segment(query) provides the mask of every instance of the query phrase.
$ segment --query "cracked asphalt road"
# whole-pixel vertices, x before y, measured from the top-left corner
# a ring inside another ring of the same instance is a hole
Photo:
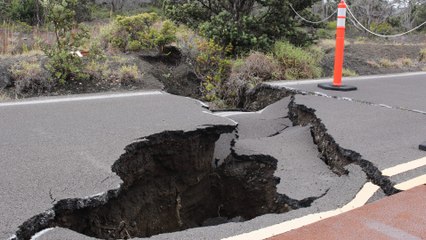
[[[29,218],[50,208],[53,202],[66,198],[91,196],[118,187],[121,181],[111,170],[112,165],[124,151],[124,147],[139,138],[166,130],[193,130],[204,125],[225,124],[234,125],[232,121],[206,113],[204,108],[196,101],[163,93],[152,95],[145,95],[116,98],[92,99],[77,101],[47,102],[36,104],[16,105],[0,104],[0,188],[2,193],[0,197],[0,239],[5,239],[13,235],[19,225]]]
[[[278,191],[298,200],[307,197],[318,196],[328,189],[327,194],[306,207],[283,214],[267,214],[245,222],[231,223],[205,228],[197,228],[154,236],[150,239],[220,239],[248,232],[313,213],[335,209],[349,203],[367,181],[367,176],[358,165],[351,164],[345,167],[348,171],[348,175],[336,176],[319,157],[308,127],[293,127],[288,117],[289,99],[281,100],[261,111],[253,113],[224,113],[210,114],[198,101],[162,93],[112,98],[106,97],[68,100],[17,105],[0,103],[0,188],[2,192],[0,199],[0,239],[12,237],[19,225],[29,218],[50,208],[53,203],[61,199],[75,197],[82,198],[117,188],[122,181],[109,169],[123,152],[123,148],[138,138],[167,130],[178,130],[189,131],[208,125],[223,124],[233,125],[239,122],[238,131],[239,138],[234,148],[237,153],[246,154],[259,153],[274,156],[278,161],[278,168],[274,175],[281,178]],[[381,170],[426,156],[426,152],[418,150],[418,145],[426,139],[426,112],[425,73],[407,76],[385,77],[377,79],[351,80],[351,84],[359,86],[360,91],[348,93],[322,92],[321,96],[311,94],[306,96],[295,95],[295,103],[314,109],[317,116],[327,128],[328,132],[341,147],[355,151]],[[57,228],[39,235],[36,239],[94,239],[69,230]],[[315,83],[297,82],[292,84],[273,83],[268,86],[285,92],[289,88],[310,92],[320,92]],[[398,183],[425,174],[425,168],[421,167],[392,177],[392,181]],[[372,198],[381,198],[385,195],[379,191]],[[219,155],[225,156],[229,153],[224,149]],[[337,96],[344,99],[331,98],[323,95]]]

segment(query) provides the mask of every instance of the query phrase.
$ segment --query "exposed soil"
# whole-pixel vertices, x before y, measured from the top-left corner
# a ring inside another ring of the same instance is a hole
[[[397,44],[363,43],[351,43],[345,47],[345,53],[344,68],[346,68],[354,71],[359,75],[370,75],[385,74],[406,72],[421,71],[426,67],[426,62],[419,62],[420,57],[419,53],[421,49],[426,48],[426,45],[411,45]],[[321,64],[324,71],[324,76],[329,77],[333,76],[334,58],[334,49],[329,49]],[[389,60],[392,65],[390,66],[384,66],[379,62],[382,60]],[[403,58],[407,58],[411,60],[411,63],[405,65],[401,62]]]
[[[14,82],[11,76],[11,67],[16,64],[22,61],[29,61],[40,62],[44,63],[46,59],[43,55],[25,56],[18,55],[7,57],[0,57],[0,93],[6,94],[10,98],[24,98],[42,96],[51,96],[75,94],[104,92],[111,91],[125,91],[158,89],[166,91],[173,94],[195,98],[201,98],[201,92],[199,91],[200,81],[187,63],[182,58],[178,49],[171,47],[165,49],[165,54],[158,54],[158,52],[146,52],[127,54],[115,54],[111,56],[107,56],[107,60],[115,64],[111,64],[110,69],[113,74],[118,72],[120,66],[124,64],[131,65],[136,65],[141,73],[140,78],[135,81],[127,82],[122,82],[111,79],[89,79],[70,81],[64,85],[54,84],[51,89],[42,89],[32,92],[16,92],[14,86]]]
[[[37,232],[49,227],[65,227],[89,236],[105,239],[126,239],[132,237],[148,237],[156,234],[181,230],[194,227],[206,226],[251,219],[257,216],[269,213],[283,213],[293,208],[308,207],[316,198],[315,197],[298,201],[277,193],[276,185],[280,182],[278,178],[274,177],[274,172],[277,166],[277,160],[269,156],[258,155],[240,156],[233,152],[220,167],[215,167],[213,156],[216,142],[222,133],[230,133],[235,130],[235,126],[212,126],[189,132],[176,131],[159,133],[143,139],[126,147],[126,151],[111,168],[124,182],[119,189],[110,191],[100,196],[82,199],[64,199],[55,204],[53,208],[30,219],[21,226],[16,235],[16,239],[29,239]]]
[[[201,98],[201,93],[200,88],[201,80],[196,75],[193,70],[185,61],[180,51],[174,47],[167,47],[165,50],[165,54],[160,55],[153,53],[143,53],[139,55],[140,59],[144,62],[151,64],[150,73],[156,78],[164,84],[164,90],[172,94],[196,98]]]

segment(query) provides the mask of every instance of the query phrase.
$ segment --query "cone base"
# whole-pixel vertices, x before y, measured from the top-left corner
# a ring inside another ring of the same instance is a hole
[[[353,91],[357,90],[357,87],[348,85],[345,85],[337,86],[330,83],[321,83],[323,84],[318,84],[318,87],[326,90],[341,91]]]
[[[419,149],[425,151],[426,151],[426,141],[424,142],[423,143],[419,145]]]

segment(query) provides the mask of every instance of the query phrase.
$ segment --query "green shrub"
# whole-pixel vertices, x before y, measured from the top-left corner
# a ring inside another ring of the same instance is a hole
[[[84,73],[83,68],[83,63],[82,59],[75,54],[64,49],[53,49],[44,51],[49,58],[48,62],[46,64],[46,68],[52,75],[53,79],[57,81],[59,84],[63,85],[70,81],[77,79],[86,79],[88,76]]]
[[[275,44],[274,48],[273,53],[275,57],[283,69],[284,73],[286,79],[290,80],[297,79],[309,79],[321,77],[322,71],[319,65],[319,55],[312,53],[301,48],[296,47],[288,42],[280,41]]]
[[[129,35],[127,31],[114,22],[112,23],[107,25],[101,28],[100,33],[102,40],[104,44],[104,47],[107,47],[112,46],[110,47],[116,48],[120,50],[125,51],[128,44]]]
[[[11,76],[14,81],[15,90],[18,95],[31,94],[37,94],[45,92],[50,92],[54,86],[54,82],[50,79],[48,74],[41,66],[39,62],[32,62],[24,61],[13,65],[10,70]]]
[[[228,106],[237,107],[243,107],[239,106],[246,93],[260,83],[266,81],[280,79],[282,76],[279,65],[273,57],[259,52],[252,52],[249,56],[244,59],[237,59],[233,64],[231,73],[223,88],[223,96],[225,101]]]
[[[228,79],[231,67],[231,61],[226,57],[233,49],[229,46],[225,48],[218,44],[217,44],[212,40],[208,41],[204,40],[204,41],[197,41],[198,54],[195,61],[195,71],[198,77],[202,80],[201,87],[201,91],[205,100],[210,101],[214,101],[221,98],[221,91],[222,83],[227,79]]]
[[[39,1],[37,0],[11,0],[9,4],[9,8],[8,9],[10,18],[15,21],[24,22],[28,24],[33,25],[40,24],[42,20],[44,15],[43,13],[43,9]]]
[[[337,27],[337,21],[331,21],[327,23],[327,27],[325,27],[329,30],[331,30],[335,31]]]
[[[118,16],[110,26],[102,30],[102,34],[112,46],[121,50],[138,51],[142,49],[149,49],[158,48],[159,53],[163,53],[164,47],[176,40],[176,26],[170,21],[160,21],[159,16],[155,13],[143,13],[133,16]]]
[[[136,40],[133,40],[129,42],[127,46],[127,49],[130,51],[139,51],[143,49],[141,42]]]
[[[0,22],[2,22],[8,20],[9,20],[10,16],[10,4],[6,2],[3,0],[1,1],[0,2]]]
[[[101,6],[97,4],[90,4],[89,6],[92,18],[95,19],[107,19],[111,17],[111,9],[103,5]]]
[[[325,54],[324,50],[319,46],[314,45],[306,48],[305,48],[307,53],[311,55],[316,65],[320,65],[319,64],[322,60],[324,58]]]
[[[165,46],[175,41],[176,41],[176,33],[177,29],[173,22],[167,20],[163,22],[158,35],[157,35],[152,39],[153,43],[157,46],[160,52],[163,52]]]
[[[77,4],[77,0],[52,0],[43,2],[47,14],[46,18],[53,23],[54,31],[57,40],[53,46],[46,45],[43,50],[47,57],[49,58],[46,67],[50,72],[53,78],[61,84],[64,84],[68,81],[87,77],[82,70],[83,68],[81,59],[74,53],[83,43],[83,41],[89,37],[87,29],[83,27],[75,22],[75,8]]]
[[[377,23],[374,22],[370,25],[370,29],[374,32],[376,32],[380,34],[391,34],[393,32],[393,28],[392,25],[386,22],[381,23]]]
[[[318,29],[317,32],[318,37],[321,39],[332,39],[334,36],[334,31],[329,30],[325,29]]]
[[[92,20],[92,12],[90,7],[91,3],[92,0],[78,0],[76,4],[74,5],[73,6],[73,10],[74,10],[76,14],[75,16],[75,20],[80,23],[81,22],[88,21]]]

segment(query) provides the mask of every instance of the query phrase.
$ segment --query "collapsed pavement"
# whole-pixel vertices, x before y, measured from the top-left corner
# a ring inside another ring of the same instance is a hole
[[[343,176],[351,174],[360,180],[351,194],[355,194],[367,177],[372,181],[379,184],[387,195],[398,191],[392,188],[392,183],[370,164],[360,158],[360,154],[340,147],[327,132],[326,128],[315,115],[313,110],[301,105],[296,105],[294,96],[290,96],[274,104],[262,112],[245,118],[240,116],[227,116],[239,122],[239,126],[221,125],[205,126],[192,131],[168,131],[145,137],[126,147],[125,152],[113,165],[112,169],[123,181],[120,187],[97,196],[83,199],[66,199],[58,201],[53,208],[30,219],[20,226],[15,239],[28,239],[44,229],[55,227],[67,228],[88,236],[105,239],[122,239],[138,237],[145,237],[197,227],[222,224],[229,222],[243,222],[265,214],[276,213],[285,213],[293,210],[310,207],[316,201],[326,196],[330,192],[336,193],[341,188]],[[215,146],[221,135],[233,136],[230,142],[218,143],[217,146],[228,147],[230,154],[224,159],[218,159],[215,155]],[[268,125],[266,128],[254,128],[255,122]],[[347,168],[351,163],[357,163],[359,169],[355,166]]]
[[[239,124],[209,124],[186,131],[169,131],[148,135],[126,147],[126,152],[113,165],[113,170],[123,181],[120,187],[94,197],[59,200],[53,208],[26,221],[16,233],[15,239],[28,239],[46,228],[58,227],[37,237],[44,240],[67,236],[71,239],[90,239],[94,237],[106,239],[145,237],[152,236],[151,239],[220,239],[321,211],[325,211],[345,205],[354,197],[365,183],[369,181],[379,186],[380,190],[370,200],[378,199],[399,192],[394,186],[400,176],[391,179],[381,173],[382,169],[395,165],[402,154],[386,155],[387,161],[380,161],[379,154],[383,155],[382,149],[376,152],[363,146],[372,141],[354,141],[353,137],[345,134],[357,131],[346,127],[352,123],[335,126],[330,119],[336,117],[323,107],[332,103],[336,109],[351,108],[354,116],[345,116],[346,120],[361,113],[389,116],[396,121],[391,126],[400,124],[399,117],[402,113],[396,110],[319,95],[302,93],[298,91],[261,86],[246,98],[245,107],[253,112],[227,112],[214,114],[225,119],[230,119]],[[423,121],[424,117],[411,112],[403,114],[415,123]],[[418,152],[409,152],[414,158]]]

